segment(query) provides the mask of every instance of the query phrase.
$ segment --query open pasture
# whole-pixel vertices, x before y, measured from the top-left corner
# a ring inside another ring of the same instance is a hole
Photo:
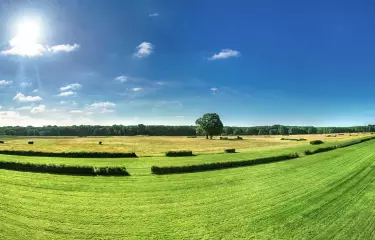
[[[375,239],[375,163],[374,140],[325,153],[321,153],[283,162],[255,166],[189,174],[156,176],[152,175],[133,175],[129,177],[90,177],[68,176],[0,170],[0,239]],[[217,154],[212,156],[234,156],[237,154]],[[19,156],[7,156],[10,160]],[[49,162],[54,158],[44,157]]]
[[[313,135],[300,135],[282,136],[278,135],[272,136],[242,136],[244,140],[222,140],[217,137],[213,140],[207,140],[203,137],[193,138],[188,138],[183,136],[175,137],[168,136],[164,137],[144,136],[99,137],[11,137],[3,138],[6,144],[0,144],[0,150],[25,150],[53,152],[134,152],[139,156],[163,156],[166,151],[192,150],[196,154],[201,154],[220,153],[229,148],[234,148],[239,152],[244,152],[286,148],[296,146],[308,145],[310,140],[320,139],[326,142],[330,143],[352,139],[369,135],[370,134],[359,134],[359,136],[339,135],[335,137],[328,137],[328,135],[321,135],[315,134]],[[304,138],[308,141],[279,140],[283,138]],[[28,144],[29,141],[35,142],[32,145]],[[236,136],[229,136],[230,139],[234,139]],[[102,145],[98,144],[102,141]]]

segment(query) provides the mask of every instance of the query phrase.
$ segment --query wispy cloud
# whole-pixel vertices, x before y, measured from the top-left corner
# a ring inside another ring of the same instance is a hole
[[[130,80],[130,77],[122,75],[120,76],[119,76],[114,79],[115,81],[126,82]]]
[[[49,51],[54,53],[61,52],[70,52],[78,49],[79,47],[80,49],[80,45],[78,44],[72,44],[74,45],[67,44],[63,44],[61,45],[56,45],[48,48]]]
[[[41,113],[46,111],[46,106],[44,105],[38,105],[40,106],[33,107],[30,112],[34,114],[37,113]]]
[[[70,113],[82,113],[84,111],[80,110],[71,110]]]
[[[138,52],[134,53],[134,56],[138,58],[143,58],[149,56],[151,54],[152,54],[154,46],[151,43],[147,42],[142,42],[141,44],[136,47],[137,51]]]
[[[74,90],[78,90],[82,88],[83,85],[78,83],[72,83],[74,84],[70,84],[66,86],[60,88],[60,91]]]
[[[16,100],[20,102],[30,102],[41,101],[42,99],[41,97],[37,96],[25,96],[24,94],[20,93],[19,93],[12,99],[15,100]]]
[[[96,108],[100,108],[115,107],[116,105],[116,104],[112,102],[108,102],[108,101],[106,102],[96,102],[90,105],[92,107]]]
[[[65,92],[63,92],[58,95],[58,96],[67,97],[65,96],[70,96],[75,94],[75,92],[69,91]]]
[[[210,89],[213,94],[217,94],[216,93],[218,90],[219,89],[214,87]]]
[[[33,108],[33,106],[25,106],[21,107],[15,109],[21,111],[25,110],[29,110]]]
[[[111,113],[116,111],[112,109],[110,109],[105,108],[101,110],[100,113]]]
[[[155,13],[149,14],[149,17],[158,17],[159,15],[159,13],[157,12]]]
[[[21,88],[26,88],[31,86],[33,84],[30,82],[21,82],[20,85]]]
[[[13,81],[5,80],[0,80],[0,86],[5,86],[13,84]]]
[[[31,92],[36,93],[40,90],[36,89],[35,89]]]
[[[134,87],[136,88],[132,88],[131,91],[136,92],[142,91],[145,89],[138,87]]]
[[[224,49],[222,50],[221,51],[221,52],[215,54],[211,57],[207,59],[211,60],[215,60],[224,59],[232,57],[238,57],[240,56],[240,52],[235,50],[228,49]]]

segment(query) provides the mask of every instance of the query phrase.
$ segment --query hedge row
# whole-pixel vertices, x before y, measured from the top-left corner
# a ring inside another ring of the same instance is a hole
[[[336,145],[337,146],[332,146],[323,148],[319,148],[314,150],[306,150],[305,153],[306,155],[310,155],[322,152],[330,151],[335,149],[338,148],[342,148],[350,146],[364,142],[374,139],[375,139],[375,137],[368,137],[370,138],[366,138],[353,141],[340,144]]]
[[[289,154],[283,155],[278,156],[262,158],[251,160],[236,161],[228,162],[209,163],[205,164],[194,165],[180,166],[160,167],[156,166],[152,166],[151,170],[153,174],[169,174],[186,173],[206,171],[221,169],[233,168],[238,167],[255,165],[274,162],[282,161],[300,157],[299,156],[298,153],[293,153]]]
[[[225,149],[224,152],[227,153],[235,153],[236,152],[235,149]]]
[[[306,150],[305,153],[306,155],[310,155],[323,152],[329,151],[333,150],[337,148],[337,146],[329,146],[331,147],[320,148],[313,150]]]
[[[165,156],[170,157],[188,156],[193,156],[193,155],[192,151],[169,151],[165,153]]]
[[[80,158],[133,158],[138,156],[134,153],[122,153],[100,152],[43,152],[31,151],[11,150],[0,150],[0,154],[12,155],[29,156],[53,157],[59,157]]]
[[[12,162],[0,161],[0,169],[12,170],[19,171],[29,172],[46,173],[56,174],[73,175],[96,176],[96,175],[113,176],[130,176],[125,167],[103,167],[81,166],[70,166],[64,165],[44,164],[40,164],[17,162]]]
[[[284,140],[299,141],[305,141],[308,139],[302,138],[282,138],[279,140]]]

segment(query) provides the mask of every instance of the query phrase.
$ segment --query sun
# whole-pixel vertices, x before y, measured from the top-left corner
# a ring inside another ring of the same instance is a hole
[[[20,55],[29,56],[34,56],[41,55],[45,49],[43,45],[39,43],[41,39],[41,31],[40,22],[36,20],[21,20],[15,27],[15,35],[10,41],[10,45],[12,46],[11,53]]]
[[[40,39],[40,24],[38,21],[34,20],[22,20],[16,27],[16,36],[18,43],[15,44],[29,45],[36,44],[37,44]]]

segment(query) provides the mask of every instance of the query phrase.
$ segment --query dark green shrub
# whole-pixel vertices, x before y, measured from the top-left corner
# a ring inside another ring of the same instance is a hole
[[[312,140],[314,141],[310,141],[311,146],[312,145],[317,145],[325,143],[321,140]]]
[[[7,150],[0,150],[0,154],[13,155],[27,156],[56,157],[60,157],[81,158],[129,158],[136,157],[138,156],[134,153],[122,153],[100,152],[45,152],[29,151]]]
[[[131,175],[126,171],[126,168],[122,167],[103,167],[97,168],[90,166],[69,166],[65,165],[43,164],[28,163],[18,162],[6,162],[0,161],[0,169],[4,169],[11,170],[28,172],[47,173],[55,174],[74,175],[89,175],[96,176],[94,175],[116,176],[120,175],[127,176]]]
[[[224,152],[227,153],[235,153],[236,152],[235,149],[225,149]]]
[[[197,136],[187,136],[187,138],[197,138]]]
[[[102,142],[100,140],[99,145],[102,145]]]
[[[239,140],[243,140],[243,138],[239,136],[237,136],[238,141]]]
[[[170,157],[188,156],[193,156],[193,155],[192,151],[169,151],[165,153],[165,156]]]
[[[125,167],[96,167],[94,168],[94,172],[96,175],[109,176],[129,176],[131,175],[127,172]]]
[[[156,166],[152,166],[151,170],[153,174],[171,174],[184,173],[195,172],[208,171],[222,169],[240,167],[245,166],[249,166],[275,162],[287,160],[299,157],[298,153],[293,153],[289,154],[283,155],[278,156],[262,158],[251,160],[236,161],[228,162],[209,163],[205,164],[194,165],[180,166],[160,167]]]
[[[0,144],[4,144],[5,142],[4,141],[0,141]]]
[[[29,141],[28,144],[34,144],[34,142],[33,141]]]

